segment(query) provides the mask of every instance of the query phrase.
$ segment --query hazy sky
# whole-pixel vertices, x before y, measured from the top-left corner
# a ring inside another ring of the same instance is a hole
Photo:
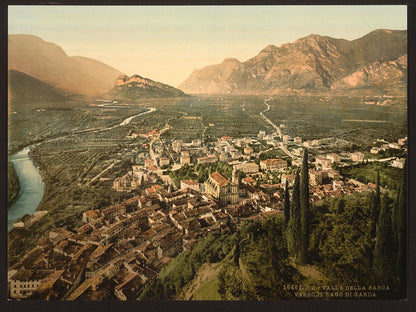
[[[407,30],[407,17],[406,6],[9,6],[9,34],[32,34],[60,45],[69,56],[80,55],[97,59],[110,65],[129,75],[136,74],[175,86],[177,86],[189,76],[194,69],[199,69],[207,65],[221,63],[224,58],[232,57],[244,61],[258,54],[261,49],[270,44],[278,45],[294,41],[311,33],[352,40],[360,37],[373,30],[381,28]]]

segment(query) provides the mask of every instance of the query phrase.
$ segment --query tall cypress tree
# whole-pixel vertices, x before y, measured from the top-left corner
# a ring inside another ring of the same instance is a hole
[[[297,171],[295,177],[294,185],[293,190],[292,201],[290,205],[290,217],[288,225],[287,236],[288,252],[298,260],[299,258],[299,253],[301,245],[301,231],[300,222],[301,218],[300,207],[300,190],[299,171]]]
[[[403,180],[401,186],[400,195],[398,201],[397,224],[397,252],[396,271],[398,274],[398,279],[402,294],[402,297],[404,297],[406,288],[406,266],[407,228],[407,160],[406,160],[403,173]]]
[[[386,283],[393,281],[394,263],[394,246],[392,228],[392,212],[390,207],[388,195],[387,194],[383,196],[383,201],[381,209],[377,226],[376,242],[374,254],[374,259],[373,264],[374,272],[378,282],[382,282]]]
[[[344,212],[345,206],[345,200],[342,198],[340,198],[337,202],[337,214],[342,214]]]
[[[290,203],[288,185],[288,180],[286,179],[285,191],[284,196],[284,211],[285,225],[287,226],[289,222],[290,218]]]
[[[374,239],[376,236],[376,228],[378,220],[378,216],[376,204],[376,196],[374,192],[371,192],[369,203],[370,219],[371,238]]]
[[[305,263],[308,261],[307,256],[307,252],[309,245],[309,183],[308,160],[308,152],[306,148],[305,148],[303,157],[301,173],[300,180],[300,197],[301,219],[301,232],[302,242],[300,252],[300,262]]]
[[[394,245],[395,261],[397,261],[398,252],[399,234],[398,223],[399,225],[399,204],[402,190],[400,185],[399,185],[396,190],[396,195],[395,200],[393,204],[392,219],[392,226]],[[398,271],[396,271],[396,274],[398,274]]]
[[[377,170],[376,185],[375,203],[375,208],[376,220],[378,220],[379,215],[381,208],[381,203],[380,186],[380,181],[379,170]]]

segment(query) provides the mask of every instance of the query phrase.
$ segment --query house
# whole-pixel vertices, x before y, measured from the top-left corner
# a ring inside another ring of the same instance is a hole
[[[234,165],[234,169],[240,171],[241,171],[247,174],[250,174],[259,172],[259,165],[255,164],[257,163],[252,163],[246,162],[244,163],[242,163]]]
[[[254,154],[252,153],[254,152],[253,149],[251,147],[245,147],[244,149],[244,153],[248,155]]]
[[[183,243],[181,235],[178,233],[169,233],[169,234],[165,236],[161,239],[158,242],[158,246],[156,249],[156,251],[158,259],[162,259],[164,257],[173,257],[175,256],[181,251],[182,247],[182,243]]]
[[[180,164],[182,165],[189,164],[191,163],[191,159],[190,156],[181,156],[180,159]]]
[[[82,219],[84,223],[88,223],[99,218],[98,211],[96,210],[90,210],[83,212]]]
[[[312,141],[308,140],[309,141],[304,141],[303,144],[304,147],[312,147],[313,145]]]
[[[322,155],[317,155],[315,159],[315,163],[316,165],[320,165],[323,169],[326,169],[331,168],[331,160],[326,157]]]
[[[197,162],[201,164],[206,163],[213,163],[217,161],[218,161],[218,160],[217,156],[213,155],[210,156],[197,158]]]
[[[309,172],[309,176],[310,184],[314,186],[317,185],[321,185],[325,184],[328,178],[328,171],[322,170],[316,171],[310,170]]]
[[[162,156],[159,160],[159,164],[162,168],[162,166],[166,166],[169,165],[169,158],[163,157]]]
[[[154,160],[149,158],[150,159],[146,159],[145,162],[145,168],[148,168],[149,166],[153,166],[155,165]]]
[[[400,169],[404,169],[405,162],[405,158],[397,158],[399,159],[395,159],[392,163],[392,167],[398,168]]]
[[[257,183],[257,182],[254,178],[250,177],[245,177],[247,178],[243,178],[242,181],[243,184],[247,184],[255,186]]]
[[[398,143],[392,142],[394,143],[389,143],[389,148],[394,149],[401,149],[401,147]]]
[[[23,267],[10,277],[10,298],[22,299],[29,298],[39,287],[42,283],[42,281],[48,278],[52,275],[56,275],[54,270],[36,270],[26,269]],[[58,272],[62,276],[63,270]]]
[[[281,159],[267,159],[261,161],[260,164],[261,169],[265,170],[276,171],[274,170],[279,170],[287,168],[287,163],[285,160]]]
[[[294,143],[302,143],[302,138],[300,137],[296,137],[293,139]]]
[[[202,143],[200,139],[193,139],[191,145],[192,143],[192,146],[196,147],[201,145],[201,143]]]
[[[327,159],[331,161],[331,163],[339,163],[341,161],[341,157],[337,154],[336,153],[332,153],[327,155]]]
[[[113,189],[119,192],[131,191],[131,190],[135,188],[136,185],[135,180],[133,176],[133,172],[131,171],[125,175],[121,177],[114,179],[113,184]]]
[[[407,137],[403,138],[402,138],[398,140],[398,144],[402,146],[406,144],[407,144],[407,139],[408,141]]]
[[[187,188],[192,189],[198,192],[199,192],[200,188],[199,187],[199,182],[196,180],[181,180],[181,183],[180,187],[181,189],[185,189]]]
[[[107,208],[102,210],[102,215],[107,218],[111,218],[121,216],[126,214],[126,207],[123,205],[117,205],[115,206],[111,206]]]
[[[378,154],[381,150],[382,152],[382,149],[378,147],[373,147],[370,149],[370,153],[374,154]]]
[[[355,153],[350,153],[351,160],[354,161],[360,162],[364,161],[365,157],[365,155],[361,152],[353,152]]]

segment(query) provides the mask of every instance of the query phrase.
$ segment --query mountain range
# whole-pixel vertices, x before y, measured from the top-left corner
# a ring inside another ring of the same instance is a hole
[[[38,37],[31,35],[23,34],[19,35],[8,35],[9,101],[13,100],[14,103],[31,101],[35,102],[44,101],[59,101],[71,95],[102,96],[120,99],[130,99],[148,97],[179,97],[185,95],[182,91],[161,83],[135,75],[131,77],[126,76],[120,71],[106,64],[93,59],[80,56],[68,56],[61,47],[53,43],[45,41]]]
[[[188,93],[216,93],[220,94],[257,93],[308,92],[314,91],[321,92],[362,88],[383,87],[406,88],[407,82],[407,31],[381,29],[372,32],[358,39],[351,41],[313,34],[290,43],[284,44],[279,47],[272,45],[267,46],[256,56],[244,62],[231,58],[226,59],[220,64],[207,66],[192,73],[178,88]]]
[[[113,67],[93,59],[79,56],[68,56],[61,47],[32,35],[8,35],[9,99],[11,94],[20,101],[33,101],[61,100],[73,94],[79,95],[112,97],[119,99],[131,99],[147,97],[178,97],[185,96],[184,92],[189,93],[235,94],[273,94],[299,92],[320,92],[369,89],[374,88],[392,88],[405,91],[407,87],[407,31],[381,29],[372,32],[356,40],[337,39],[313,34],[290,43],[279,46],[270,45],[261,50],[258,55],[244,62],[229,57],[220,64],[207,66],[192,73],[177,89],[167,85],[136,75],[129,77]]]

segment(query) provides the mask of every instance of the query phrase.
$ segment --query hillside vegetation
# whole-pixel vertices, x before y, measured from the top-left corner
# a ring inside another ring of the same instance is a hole
[[[141,294],[139,300],[158,300],[162,299],[177,300],[270,300],[308,297],[308,293],[299,290],[315,289],[315,293],[322,292],[322,298],[332,297],[336,292],[324,292],[330,290],[328,284],[341,289],[339,298],[346,298],[346,289],[352,285],[364,287],[364,292],[356,292],[357,297],[375,296],[379,298],[389,298],[401,296],[398,279],[375,274],[375,241],[371,234],[372,221],[371,193],[349,195],[341,199],[329,199],[311,206],[311,231],[308,252],[311,262],[306,265],[299,264],[288,253],[286,241],[286,230],[283,216],[279,215],[262,220],[245,221],[242,226],[234,231],[219,233],[211,233],[207,237],[201,238],[192,250],[183,252],[161,271],[159,278],[150,283]],[[368,291],[373,285],[384,285],[384,289]],[[389,200],[389,205],[394,207],[393,200]]]

